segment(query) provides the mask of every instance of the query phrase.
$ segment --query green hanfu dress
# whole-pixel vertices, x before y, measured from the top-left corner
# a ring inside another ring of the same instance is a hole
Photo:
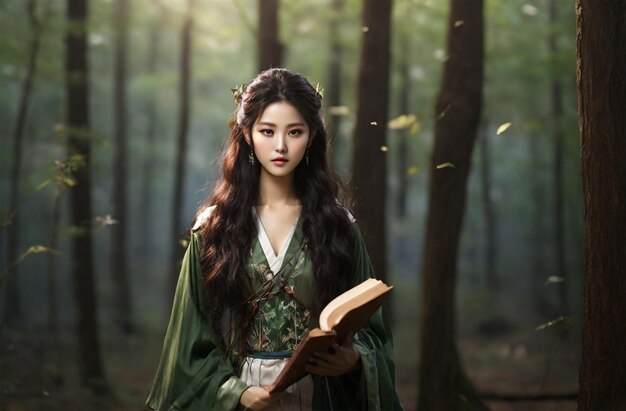
[[[249,385],[265,385],[271,383],[297,345],[309,329],[317,327],[317,319],[310,318],[309,309],[314,299],[312,278],[313,268],[308,257],[299,220],[294,225],[279,254],[274,254],[261,223],[256,215],[258,234],[252,245],[246,270],[251,279],[253,291],[249,300],[255,314],[246,337],[247,354],[239,357],[235,352],[225,357],[210,323],[211,302],[207,298],[200,265],[201,237],[194,230],[182,265],[161,357],[154,383],[146,404],[150,409],[162,411],[187,410],[191,411],[234,410],[238,408],[241,395]],[[391,332],[383,310],[379,309],[372,317],[367,326],[354,335],[353,344],[361,356],[362,367],[357,371],[337,377],[308,376],[287,390],[291,394],[275,409],[280,410],[304,409],[321,410],[402,410],[395,390],[393,352]],[[375,275],[356,221],[351,218],[356,241],[354,281],[355,285]],[[211,206],[199,220],[211,213]]]

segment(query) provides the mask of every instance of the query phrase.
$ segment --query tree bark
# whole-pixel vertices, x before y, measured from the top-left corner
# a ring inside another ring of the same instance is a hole
[[[624,79],[626,68],[626,1],[622,0],[577,0],[577,77],[580,130],[584,211],[585,243],[583,344],[578,410],[626,410],[626,281],[626,116],[626,83]]]
[[[284,46],[279,38],[279,18],[278,14],[279,6],[279,0],[258,0],[258,13],[259,17],[258,36],[258,64],[259,72],[274,67],[281,67],[283,58]]]
[[[331,15],[329,21],[329,26],[330,56],[328,67],[327,84],[327,90],[324,97],[325,97],[327,107],[336,107],[341,106],[341,65],[342,53],[341,39],[339,33],[339,29],[345,4],[345,0],[332,0],[331,7]],[[341,148],[341,140],[339,135],[341,120],[340,116],[331,114],[328,118],[328,125],[327,130],[333,162],[336,166],[339,162],[339,156]]]
[[[113,199],[114,203],[113,212],[114,217],[119,223],[112,226],[112,274],[115,292],[115,323],[126,334],[134,332],[133,313],[131,299],[131,287],[128,273],[127,252],[127,239],[129,222],[127,218],[127,183],[128,179],[127,164],[128,129],[127,114],[127,72],[129,0],[117,0],[115,4],[114,21],[115,52],[114,73],[114,102],[115,146],[113,190]]]
[[[447,45],[448,57],[444,65],[442,88],[436,106],[435,143],[431,161],[429,196],[429,207],[422,274],[421,339],[418,410],[447,410],[486,409],[462,370],[456,346],[455,315],[455,297],[458,250],[466,196],[466,188],[473,148],[479,122],[482,102],[483,67],[483,1],[451,0]],[[445,167],[444,163],[452,163],[454,167]]]
[[[185,177],[185,164],[191,108],[191,97],[190,93],[191,73],[192,43],[194,0],[187,0],[187,10],[182,30],[181,41],[180,82],[180,105],[175,164],[175,170],[173,202],[171,221],[171,237],[174,241],[170,267],[170,273],[171,277],[169,295],[173,295],[178,277],[178,269],[184,253],[184,249],[178,241],[181,237],[181,229],[180,224],[182,219],[183,197],[183,192]]]
[[[12,264],[17,260],[20,239],[19,212],[19,188],[21,176],[22,150],[26,120],[34,81],[36,77],[37,65],[37,59],[39,54],[41,35],[43,27],[40,19],[37,15],[37,0],[29,0],[26,4],[29,21],[32,31],[26,76],[23,84],[13,136],[13,162],[10,177],[9,202],[9,211],[12,215],[11,223],[8,227],[7,256],[7,263]],[[16,266],[6,280],[5,306],[3,311],[4,315],[2,323],[12,326],[17,326],[21,323],[22,315],[20,292],[17,279],[19,267]]]
[[[80,374],[84,385],[103,386],[104,376],[101,364],[98,330],[97,299],[94,282],[93,251],[91,232],[92,207],[91,200],[91,158],[89,104],[89,77],[87,41],[88,35],[87,23],[88,9],[87,0],[67,0],[67,29],[65,39],[66,111],[67,146],[69,158],[81,157],[84,161],[84,166],[74,171],[76,185],[70,190],[71,223],[74,228],[72,239],[72,253],[71,268],[78,318]]]
[[[497,292],[500,288],[499,279],[496,272],[497,251],[496,248],[496,230],[495,215],[491,193],[491,164],[489,140],[488,129],[488,123],[485,122],[484,131],[480,139],[481,157],[481,173],[483,209],[485,220],[485,238],[486,242],[485,246],[486,278],[487,288],[492,294]]]
[[[567,270],[565,258],[564,215],[563,186],[563,139],[562,120],[563,116],[562,111],[562,88],[556,65],[558,51],[556,31],[557,15],[557,8],[555,0],[550,0],[550,25],[549,48],[552,61],[551,92],[552,119],[554,138],[554,190],[555,194],[554,211],[554,219],[555,223],[554,232],[554,244],[556,252],[557,262],[557,275],[564,280],[558,283],[559,302],[561,315],[569,315],[569,307],[567,293]]]
[[[386,139],[390,53],[390,23],[392,0],[365,0],[363,4],[363,24],[364,30],[359,69],[356,122],[353,141],[353,169],[352,186],[357,201],[356,212],[375,271],[382,280],[386,279],[386,218],[385,214],[386,188],[386,153],[380,149],[387,146]]]

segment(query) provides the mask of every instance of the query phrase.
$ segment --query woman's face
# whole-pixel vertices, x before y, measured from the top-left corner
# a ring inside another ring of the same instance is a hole
[[[252,138],[255,154],[262,167],[261,172],[277,177],[282,177],[291,175],[304,156],[310,140],[310,130],[304,118],[296,108],[288,102],[282,101],[268,105],[252,127]]]

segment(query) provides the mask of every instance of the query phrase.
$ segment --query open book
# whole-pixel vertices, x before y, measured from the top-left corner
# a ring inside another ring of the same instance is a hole
[[[317,351],[327,351],[333,343],[343,344],[346,338],[350,333],[355,332],[365,326],[372,315],[382,304],[387,295],[393,287],[375,279],[368,279],[333,299],[322,311],[319,318],[319,327],[310,331],[298,346],[273,384],[265,388],[271,393],[284,391],[288,387],[302,378],[308,373],[303,369],[309,358]]]

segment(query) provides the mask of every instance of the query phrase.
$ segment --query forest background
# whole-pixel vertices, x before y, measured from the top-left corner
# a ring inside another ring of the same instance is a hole
[[[218,161],[235,103],[231,90],[250,80],[259,70],[259,3],[251,0],[129,0],[126,14],[119,14],[121,0],[92,0],[89,4],[89,111],[91,115],[92,228],[97,329],[103,370],[101,379],[84,389],[81,379],[75,283],[71,275],[71,241],[77,228],[70,223],[69,194],[75,185],[71,172],[81,165],[68,159],[64,85],[65,4],[59,0],[0,1],[0,205],[3,285],[0,372],[0,409],[138,409],[146,398],[156,368],[171,304],[172,282],[177,273],[172,264],[200,202],[209,194],[219,173]],[[481,120],[472,157],[457,263],[456,306],[456,340],[464,372],[491,409],[575,409],[582,340],[583,212],[575,74],[575,9],[570,0],[486,0],[484,4],[484,81]],[[435,125],[442,113],[434,111],[446,59],[449,2],[431,0],[395,0],[392,7],[387,123],[368,125],[386,130],[386,141],[375,150],[387,163],[385,185],[371,185],[371,194],[386,200],[386,281],[396,286],[392,303],[398,391],[407,410],[417,408],[423,249],[427,218],[429,173],[454,169],[454,164],[430,167]],[[282,54],[281,65],[303,74],[324,90],[326,118],[334,136],[332,159],[343,179],[350,180],[356,164],[354,146],[361,44],[369,29],[363,22],[361,0],[290,1],[273,2],[279,9],[275,23]],[[184,173],[176,168],[183,124],[181,81],[185,57],[190,77],[187,138],[183,151]],[[15,139],[32,52],[38,35],[34,75],[21,135]],[[125,103],[119,101],[119,49],[125,50]],[[120,280],[113,244],[121,244],[126,257],[126,279]],[[119,107],[124,107],[126,153],[120,158]],[[125,182],[125,218],[119,218],[115,190]],[[188,55],[181,44],[187,33]]]

